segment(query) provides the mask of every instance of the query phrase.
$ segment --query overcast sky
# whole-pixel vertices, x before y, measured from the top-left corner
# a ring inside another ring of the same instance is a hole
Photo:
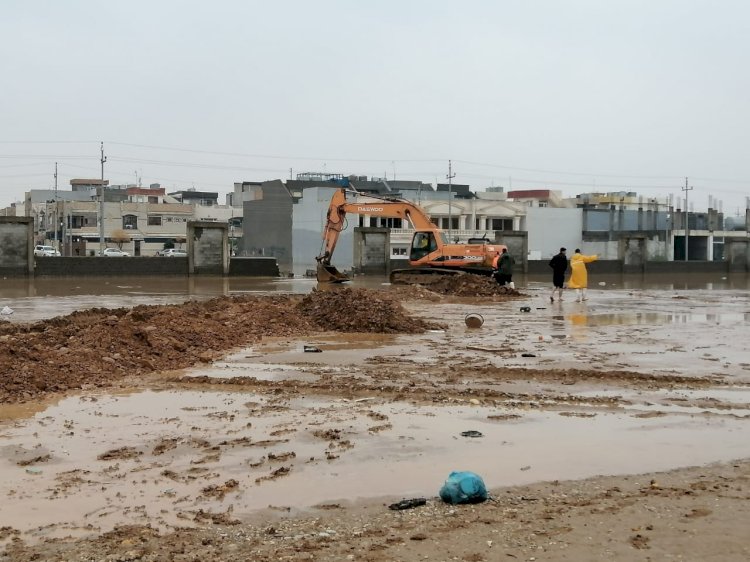
[[[21,199],[28,189],[53,187],[54,162],[59,162],[59,186],[68,190],[71,177],[100,177],[99,141],[105,142],[105,177],[112,183],[161,183],[168,191],[190,188],[229,192],[234,181],[272,179],[310,170],[444,182],[452,158],[456,184],[557,189],[568,195],[591,191],[636,191],[646,196],[681,196],[686,175],[694,189],[689,195],[697,210],[707,208],[709,194],[721,200],[728,216],[743,208],[750,193],[750,63],[750,3],[742,1],[650,0],[447,1],[253,0],[169,1],[3,0],[0,21],[0,206]]]

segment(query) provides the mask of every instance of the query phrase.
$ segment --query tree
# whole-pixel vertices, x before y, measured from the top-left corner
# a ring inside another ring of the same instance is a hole
[[[122,245],[130,241],[130,235],[123,230],[119,229],[112,232],[110,240],[117,245],[118,249],[122,250]]]

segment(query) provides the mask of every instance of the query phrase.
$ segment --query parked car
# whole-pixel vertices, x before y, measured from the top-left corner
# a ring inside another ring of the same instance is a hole
[[[187,251],[182,249],[168,248],[170,249],[164,249],[157,252],[156,256],[169,257],[187,257]]]
[[[130,255],[129,253],[116,248],[106,248],[99,253],[100,256],[111,257],[129,257]]]
[[[36,245],[34,249],[34,257],[56,257],[61,255],[59,251],[54,248],[55,247],[44,245]]]

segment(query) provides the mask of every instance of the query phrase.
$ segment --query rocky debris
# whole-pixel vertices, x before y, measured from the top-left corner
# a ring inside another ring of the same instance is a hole
[[[331,331],[381,333],[421,333],[429,329],[435,329],[443,327],[417,318],[411,317],[396,298],[384,292],[357,288],[340,287],[322,291],[316,290],[304,297],[298,308],[300,312],[324,329]]]
[[[475,296],[494,297],[502,297],[511,298],[524,296],[518,290],[505,286],[501,286],[491,277],[480,275],[467,274],[463,275],[446,276],[429,283],[429,291],[443,295],[467,297]]]
[[[205,497],[212,497],[221,500],[223,500],[226,494],[239,488],[239,482],[233,478],[220,485],[212,485],[205,487],[201,490],[201,494]]]
[[[97,460],[115,460],[132,459],[142,455],[143,453],[132,447],[122,447],[122,448],[110,450],[97,456]]]

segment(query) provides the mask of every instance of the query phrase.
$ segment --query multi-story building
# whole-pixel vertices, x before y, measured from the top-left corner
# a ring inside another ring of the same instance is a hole
[[[35,237],[37,242],[58,245],[63,255],[94,255],[100,248],[115,245],[135,255],[152,255],[169,243],[179,246],[186,241],[187,222],[191,220],[228,222],[234,239],[241,235],[241,209],[216,205],[218,193],[188,191],[178,192],[179,198],[167,195],[164,188],[156,184],[146,187],[129,185],[121,186],[108,186],[106,180],[78,180],[71,180],[72,191],[34,190],[26,194],[26,215],[35,217]]]

